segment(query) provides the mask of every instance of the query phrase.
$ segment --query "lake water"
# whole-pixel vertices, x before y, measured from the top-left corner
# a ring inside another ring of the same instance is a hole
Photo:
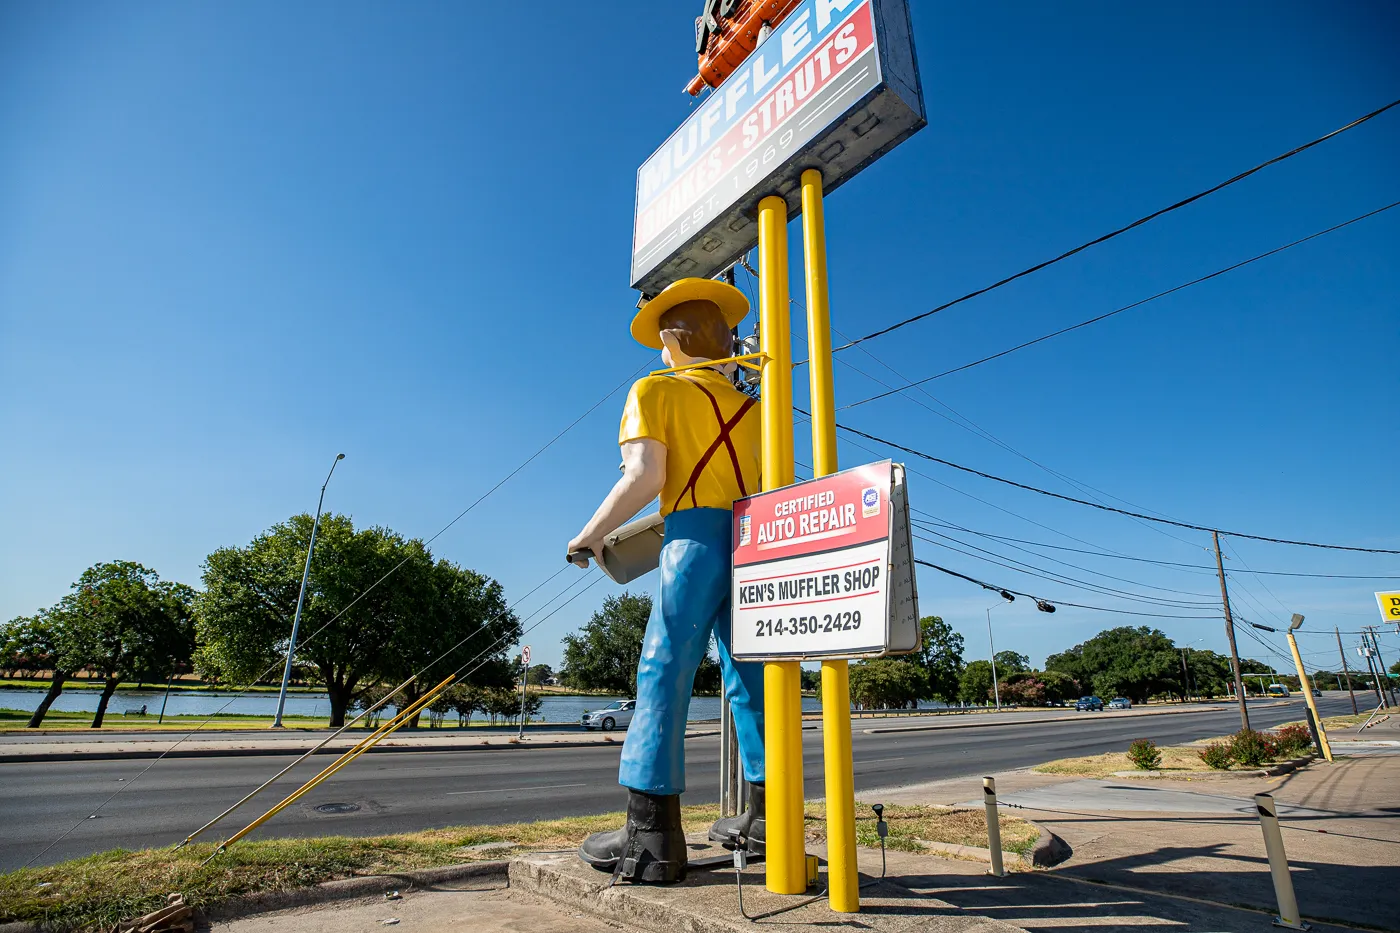
[[[240,696],[234,693],[188,693],[172,692],[166,710],[166,716],[207,716],[217,713],[257,716],[273,716],[276,710],[277,694],[259,693]],[[576,724],[584,711],[601,708],[619,697],[546,696],[541,698],[541,712],[535,721]],[[120,718],[125,710],[138,710],[145,705],[148,715],[155,716],[160,712],[164,691],[160,689],[119,691],[113,695],[108,708],[108,717]],[[290,693],[286,699],[285,714],[319,717],[329,717],[329,703],[325,694]],[[53,704],[51,710],[77,712],[95,712],[100,695],[99,689],[65,690]],[[37,689],[2,689],[0,693],[0,708],[33,712],[47,691]],[[693,721],[719,719],[720,701],[715,697],[694,697],[690,706],[689,719]],[[804,711],[818,711],[821,707],[816,699],[803,697]],[[456,723],[455,714],[449,714],[448,723]],[[486,721],[485,717],[478,715],[472,721]]]
[[[276,710],[277,694],[259,693],[240,696],[234,693],[192,693],[171,692],[166,710],[166,716],[207,716],[217,713],[252,716],[273,716]],[[546,696],[541,698],[541,713],[532,720],[556,723],[577,723],[584,711],[598,709],[620,697],[594,696]],[[108,716],[120,718],[124,711],[146,707],[149,716],[159,715],[164,694],[162,689],[117,691],[109,703]],[[330,704],[325,694],[290,693],[286,699],[285,714],[328,718]],[[53,703],[52,710],[75,712],[95,712],[101,691],[93,689],[67,690]],[[0,689],[0,708],[33,712],[47,691],[37,689]],[[720,700],[716,697],[693,697],[688,715],[691,721],[718,720],[720,713]],[[820,704],[816,698],[804,697],[801,704],[805,712],[819,712]],[[931,709],[945,708],[942,703],[920,702],[920,708]],[[487,718],[478,714],[472,720],[483,723]],[[449,714],[447,722],[456,724],[455,714]]]

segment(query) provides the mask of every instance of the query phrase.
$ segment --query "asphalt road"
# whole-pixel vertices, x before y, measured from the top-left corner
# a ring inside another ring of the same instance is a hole
[[[463,752],[386,752],[364,756],[257,832],[261,836],[372,835],[465,824],[489,824],[621,810],[626,794],[616,783],[619,746],[556,748],[489,747]],[[0,764],[0,872],[21,867],[61,836],[35,863],[46,864],[107,849],[151,847],[174,844],[285,765],[291,757],[262,756],[243,758],[34,762]],[[1171,745],[1238,729],[1237,713],[1232,709],[1145,717],[1086,712],[1076,721],[869,735],[861,730],[895,722],[857,722],[853,744],[856,793],[865,802],[878,802],[878,789],[966,776],[973,797],[983,774],[1029,766],[1057,758],[1119,750],[1140,736]],[[715,802],[718,791],[718,738],[687,740],[688,803]],[[1258,729],[1306,717],[1302,698],[1251,707],[1251,722]],[[823,796],[821,733],[804,732],[804,773],[807,796]],[[285,795],[324,766],[325,758],[303,764],[282,780]],[[1332,694],[1319,701],[1324,716],[1351,712],[1346,696]],[[273,789],[247,807],[249,820],[282,797]],[[232,817],[212,835],[221,838],[244,824]],[[323,813],[316,806],[352,803],[353,812]]]

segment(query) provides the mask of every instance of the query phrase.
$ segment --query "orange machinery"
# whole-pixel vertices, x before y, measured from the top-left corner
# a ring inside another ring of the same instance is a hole
[[[701,18],[697,21],[698,73],[685,88],[690,95],[698,96],[705,87],[717,87],[741,65],[758,44],[760,31],[764,23],[775,29],[802,0],[711,0]],[[717,2],[722,10],[718,15],[714,12]]]

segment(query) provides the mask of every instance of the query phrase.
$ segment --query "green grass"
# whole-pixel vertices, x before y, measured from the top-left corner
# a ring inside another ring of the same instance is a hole
[[[458,827],[387,836],[260,840],[237,844],[205,867],[201,863],[213,852],[213,844],[196,844],[183,849],[114,850],[50,866],[0,874],[0,922],[24,921],[55,931],[108,927],[165,905],[166,894],[178,892],[197,910],[245,894],[283,891],[350,876],[378,874],[498,858],[523,851],[572,849],[589,833],[616,828],[623,821],[620,812],[596,816],[492,826]],[[916,852],[927,851],[919,840],[986,847],[987,839],[981,811],[961,811],[948,808],[890,806],[884,812],[890,825],[889,848]],[[1013,817],[1002,817],[1003,848],[1027,854],[1038,836],[1036,827]],[[718,807],[695,806],[682,809],[686,832],[703,832],[718,815]],[[806,807],[807,837],[819,840],[824,837],[825,808],[820,802]],[[873,815],[857,820],[857,842],[863,846],[878,846]],[[487,843],[511,843],[511,848],[494,848],[485,854],[468,848]],[[871,814],[868,807],[857,804],[857,814]]]

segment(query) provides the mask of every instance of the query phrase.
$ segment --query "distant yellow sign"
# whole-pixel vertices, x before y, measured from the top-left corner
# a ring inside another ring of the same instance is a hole
[[[1400,592],[1377,592],[1375,596],[1384,622],[1400,624]]]

